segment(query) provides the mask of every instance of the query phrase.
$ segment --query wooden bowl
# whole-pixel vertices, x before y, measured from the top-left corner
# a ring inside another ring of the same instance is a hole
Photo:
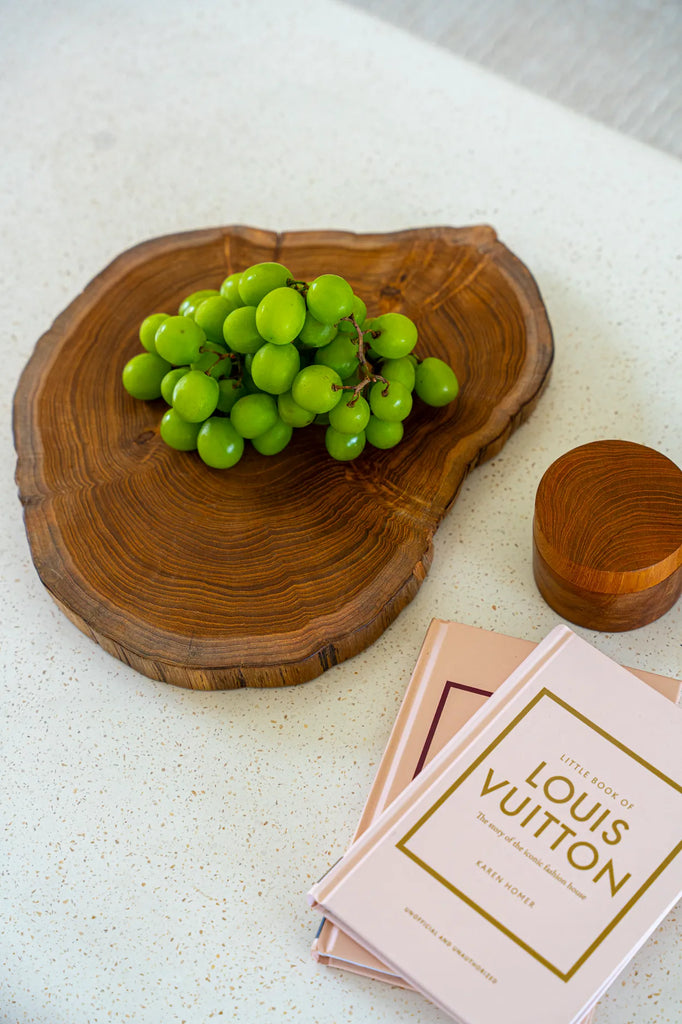
[[[539,292],[529,272],[488,227],[432,228],[380,235],[321,232],[274,233],[240,226],[205,230],[151,240],[122,254],[93,280],[40,339],[20,381],[13,406],[18,485],[32,556],[43,583],[70,620],[111,653],[153,678],[189,687],[211,689],[298,683],[363,650],[380,635],[416,593],[431,563],[433,534],[470,469],[499,451],[514,429],[530,415],[547,380],[553,354],[551,331]],[[224,472],[209,470],[195,454],[173,452],[158,437],[163,402],[136,402],[121,388],[121,367],[139,348],[138,323],[152,311],[174,312],[183,296],[200,287],[217,287],[226,275],[262,260],[280,260],[302,280],[330,271],[344,275],[367,303],[371,316],[390,310],[403,311],[417,322],[421,334],[416,353],[438,355],[452,364],[462,384],[459,400],[442,410],[419,407],[410,415],[402,445],[387,452],[369,448],[353,463],[337,463],[325,454],[322,427],[299,430],[285,452],[267,459],[250,449],[237,466]]]
[[[643,445],[619,440],[599,440],[573,449],[554,462],[544,474],[536,494],[533,531],[533,563],[536,582],[544,598],[560,615],[581,626],[603,631],[624,631],[648,624],[669,610],[682,593],[682,472],[668,457]]]

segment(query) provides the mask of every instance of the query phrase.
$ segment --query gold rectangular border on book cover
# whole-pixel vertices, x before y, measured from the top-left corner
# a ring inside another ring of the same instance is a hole
[[[472,763],[458,779],[454,782],[397,843],[396,847],[440,883],[468,905],[555,975],[567,982],[672,861],[682,848],[682,842],[677,844],[572,966],[565,972],[558,968],[426,863],[405,845],[458,787],[489,755],[492,751],[543,698],[550,699],[621,750],[677,792],[682,794],[682,787],[646,761],[610,734],[544,687],[535,696]]]

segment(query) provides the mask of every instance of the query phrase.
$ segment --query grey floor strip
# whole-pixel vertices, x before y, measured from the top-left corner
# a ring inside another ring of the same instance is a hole
[[[672,154],[682,158],[682,0],[458,0],[347,0],[349,3],[484,66],[532,90]]]

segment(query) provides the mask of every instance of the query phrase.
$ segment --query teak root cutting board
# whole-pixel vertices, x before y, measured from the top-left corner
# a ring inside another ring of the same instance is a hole
[[[434,532],[471,468],[500,451],[511,432],[531,414],[547,380],[553,356],[552,334],[540,294],[527,268],[484,226],[456,229],[440,227],[366,236],[331,231],[278,233],[238,226],[198,231],[154,239],[123,253],[94,279],[38,342],[15,394],[14,421],[18,487],[33,559],[44,585],[68,617],[109,652],[152,678],[202,690],[305,682],[370,645],[414,597],[430,566]],[[134,401],[121,387],[121,367],[141,349],[136,332],[142,319],[154,310],[174,313],[183,297],[199,287],[217,287],[226,275],[264,260],[281,261],[301,280],[329,271],[344,275],[367,303],[370,316],[396,309],[415,319],[420,333],[416,354],[441,356],[453,366],[462,386],[457,402],[438,411],[416,403],[401,444],[388,452],[368,447],[356,461],[339,464],[325,454],[323,428],[299,429],[283,454],[267,458],[250,449],[234,469],[210,471],[196,455],[170,450],[158,436],[164,403]]]

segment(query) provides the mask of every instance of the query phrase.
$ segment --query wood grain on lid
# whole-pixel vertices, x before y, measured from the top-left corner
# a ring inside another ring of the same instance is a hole
[[[682,471],[665,455],[645,446],[622,440],[599,440],[573,449],[555,461],[543,476],[536,494],[533,536],[536,553],[536,577],[549,604],[574,621],[593,626],[596,596],[644,595],[639,613],[632,600],[629,604],[629,626],[622,625],[624,604],[613,603],[613,623],[609,619],[609,608],[601,601],[599,615],[604,624],[593,628],[634,628],[639,614],[649,621],[666,611],[679,594],[682,577]],[[573,603],[583,597],[584,611],[575,619],[575,608],[567,609],[566,600],[569,589]]]

